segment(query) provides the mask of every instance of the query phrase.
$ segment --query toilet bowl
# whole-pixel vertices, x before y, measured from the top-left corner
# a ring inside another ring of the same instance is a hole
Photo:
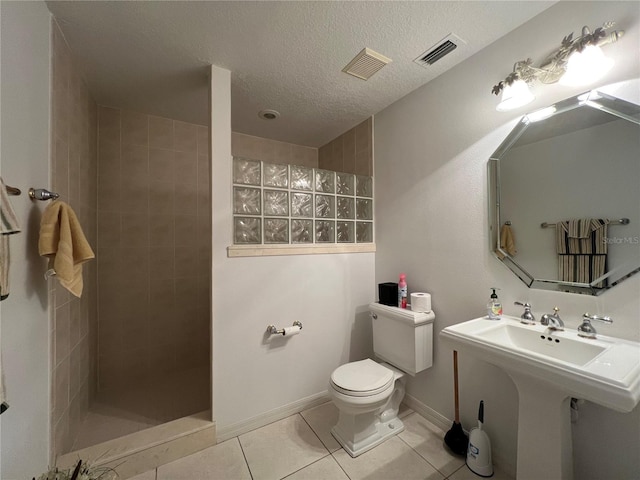
[[[339,411],[339,422],[331,429],[331,433],[351,456],[355,457],[380,444],[388,438],[404,430],[404,425],[397,416],[400,404],[405,394],[405,382],[404,373],[390,365],[368,359],[343,365],[335,370],[331,376],[329,395]]]
[[[404,426],[398,415],[400,404],[405,394],[406,374],[413,375],[432,366],[433,322],[435,318],[433,312],[423,313],[377,304],[369,304],[373,326],[374,353],[385,363],[378,363],[370,359],[351,362],[337,368],[331,375],[328,389],[330,398],[339,410],[338,422],[331,430],[332,435],[352,457],[358,456],[404,430]]]

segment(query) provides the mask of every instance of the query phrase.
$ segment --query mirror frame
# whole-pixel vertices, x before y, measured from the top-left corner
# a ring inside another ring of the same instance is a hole
[[[524,115],[519,122],[491,156],[487,164],[489,220],[489,246],[492,254],[506,266],[525,284],[530,288],[591,295],[600,295],[640,271],[640,265],[623,265],[624,268],[619,278],[603,287],[594,287],[601,281],[602,277],[591,283],[577,283],[548,279],[536,278],[532,275],[500,246],[500,230],[503,222],[500,216],[501,199],[500,190],[500,172],[499,163],[502,158],[524,133],[532,122],[528,119],[528,115]],[[640,125],[640,116],[635,117],[621,111],[616,110],[605,104],[597,101],[603,99],[608,103],[615,103],[640,111],[640,106],[596,90],[593,90],[561,101],[553,105],[555,111],[551,116],[555,116],[576,108],[594,108],[631,122]],[[607,272],[607,279],[614,270]]]

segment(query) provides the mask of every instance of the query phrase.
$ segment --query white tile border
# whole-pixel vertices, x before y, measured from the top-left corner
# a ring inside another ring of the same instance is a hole
[[[251,431],[300,412],[327,402],[329,398],[327,390],[313,395],[309,396],[286,405],[271,410],[264,413],[242,421],[222,427],[218,426],[216,430],[216,434],[218,443]]]
[[[228,258],[243,257],[273,256],[300,255],[329,254],[368,253],[373,253],[377,250],[375,243],[362,243],[360,244],[330,244],[326,245],[316,244],[294,245],[235,245],[227,247],[227,254]]]

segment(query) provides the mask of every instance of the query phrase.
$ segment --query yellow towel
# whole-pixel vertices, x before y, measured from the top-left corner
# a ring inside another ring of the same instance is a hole
[[[507,252],[511,256],[515,256],[517,250],[515,246],[515,242],[513,233],[510,225],[504,224],[501,229],[500,240],[500,245],[502,250]]]
[[[52,201],[44,211],[41,221],[39,243],[39,254],[50,258],[50,268],[53,268],[61,284],[77,297],[81,296],[83,287],[82,270],[82,264],[95,256],[83,233],[75,213],[70,206],[61,201]]]

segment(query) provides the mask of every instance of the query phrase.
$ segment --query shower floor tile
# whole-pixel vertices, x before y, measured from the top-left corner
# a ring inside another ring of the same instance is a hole
[[[81,449],[200,412],[210,408],[210,376],[208,366],[175,373],[161,379],[145,382],[128,389],[109,392],[99,392],[77,435],[72,451]]]

